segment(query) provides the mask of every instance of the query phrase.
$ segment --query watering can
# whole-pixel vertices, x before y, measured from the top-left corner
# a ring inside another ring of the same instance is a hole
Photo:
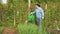
[[[28,19],[30,21],[34,21],[35,19],[34,15],[33,14],[29,14]]]

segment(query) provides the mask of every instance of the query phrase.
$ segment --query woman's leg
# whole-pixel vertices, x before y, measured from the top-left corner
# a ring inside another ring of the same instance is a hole
[[[37,22],[38,32],[41,34],[42,34],[42,19],[39,19],[38,17]]]

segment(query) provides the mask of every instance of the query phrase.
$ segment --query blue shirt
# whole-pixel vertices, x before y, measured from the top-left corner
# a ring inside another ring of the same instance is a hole
[[[36,10],[31,13],[32,14],[36,13],[36,18],[40,18],[44,19],[44,10],[40,7],[36,9],[34,9]]]

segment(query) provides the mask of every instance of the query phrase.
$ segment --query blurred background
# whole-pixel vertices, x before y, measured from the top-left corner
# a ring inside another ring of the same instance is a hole
[[[14,27],[15,31],[17,29],[15,29],[16,27],[19,32],[19,34],[37,34],[36,29],[37,31],[37,28],[35,24],[35,23],[27,25],[26,26],[25,22],[28,18],[29,13],[35,9],[35,4],[37,4],[37,3],[41,5],[41,6],[45,11],[45,17],[43,21],[43,29],[42,27],[43,31],[41,32],[45,32],[42,34],[52,34],[52,32],[55,34],[59,33],[60,25],[60,8],[59,3],[60,5],[60,0],[0,0],[0,26],[2,30],[6,28],[8,28],[8,30],[12,28],[13,29]],[[5,30],[5,32],[6,32],[6,31]],[[38,34],[39,34],[39,33],[38,32]]]

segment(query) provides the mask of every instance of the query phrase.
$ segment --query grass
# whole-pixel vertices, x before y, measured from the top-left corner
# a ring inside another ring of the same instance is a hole
[[[0,27],[0,34],[2,34],[3,29]]]
[[[42,29],[44,28],[41,28],[39,31],[36,25],[34,24],[19,24],[17,28],[18,28],[19,32],[19,34],[50,34],[46,31]]]

